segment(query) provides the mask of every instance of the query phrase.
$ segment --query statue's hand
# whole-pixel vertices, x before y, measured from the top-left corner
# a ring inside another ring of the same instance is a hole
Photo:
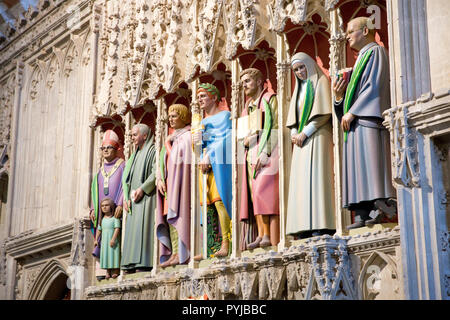
[[[252,134],[254,135],[250,135],[246,137],[245,136],[244,142],[244,146],[247,147],[252,147],[256,144],[257,140],[257,134]]]
[[[211,170],[212,166],[211,167],[209,156],[206,155],[201,161],[199,165],[200,165],[200,168],[203,174],[206,174]]]
[[[160,178],[157,183],[157,187],[159,192],[163,195],[165,195],[166,191],[166,185]]]
[[[268,155],[264,152],[263,151],[259,157],[258,156],[257,162],[255,167],[255,171],[258,171],[269,163],[269,159]]]
[[[91,209],[90,212],[90,213],[89,215],[91,220],[94,224],[95,216],[95,210]]]
[[[342,77],[341,77],[337,80],[338,79],[334,79],[333,84],[333,90],[336,102],[342,100],[345,94],[345,91],[347,87],[348,82]]]
[[[137,188],[139,189],[134,190],[134,194],[132,193],[132,198],[133,202],[137,203],[143,198],[144,194],[143,190],[141,188]],[[134,198],[133,196],[134,195]]]
[[[305,133],[301,132],[301,133],[294,135],[292,138],[293,143],[297,145],[298,147],[302,147],[303,144],[307,137]]]
[[[350,129],[351,122],[355,119],[355,115],[352,114],[348,112],[349,113],[344,114],[341,121],[342,128],[344,131],[345,132],[349,131]]]
[[[130,205],[130,200],[126,201],[123,202],[123,207],[126,212],[127,212],[131,211],[129,210],[131,203]]]
[[[117,206],[115,210],[115,212],[114,217],[118,219],[122,218],[122,214],[123,210],[122,206]]]

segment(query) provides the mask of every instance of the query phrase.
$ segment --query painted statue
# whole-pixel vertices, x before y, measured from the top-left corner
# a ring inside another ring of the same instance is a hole
[[[199,174],[200,186],[200,195],[203,195],[203,187],[202,176],[206,173],[206,197],[208,206],[214,205],[218,215],[221,234],[221,248],[212,254],[216,257],[224,257],[228,255],[230,246],[231,232],[232,174],[231,153],[231,115],[229,111],[224,111],[219,108],[220,94],[219,90],[212,84],[204,83],[199,85],[197,92],[197,96],[200,108],[204,113],[204,117],[201,122],[204,127],[203,132],[199,131],[193,134],[192,138],[194,143],[201,142],[203,151],[199,165],[201,173]],[[203,206],[203,196],[200,196],[201,203]]]
[[[286,234],[297,236],[301,238],[326,234],[335,234],[335,206],[333,160],[332,109],[330,82],[315,61],[308,55],[304,53],[296,53],[291,60],[291,66],[295,76],[295,87],[291,100],[287,118],[286,125],[291,131],[291,140],[293,145],[289,184],[289,190],[287,210]]]
[[[100,266],[101,268],[107,270],[106,279],[118,277],[120,268],[120,237],[121,221],[114,217],[115,204],[113,200],[107,197],[101,201],[101,209],[103,216],[97,229],[95,244],[97,246],[101,236]]]
[[[185,105],[179,104],[174,104],[169,107],[168,114],[169,125],[174,129],[173,133],[167,137],[160,153],[159,164],[157,171],[157,179],[158,197],[157,206],[156,229],[157,237],[160,243],[160,255],[159,260],[162,267],[188,263],[190,256],[190,233],[191,175],[192,147],[190,125],[190,115],[189,110]]]
[[[336,78],[333,88],[335,95],[334,109],[344,132],[342,171],[342,195],[343,207],[355,212],[355,222],[346,228],[351,229],[379,223],[383,214],[394,215],[396,211],[395,191],[392,185],[391,175],[389,133],[382,123],[383,119],[382,113],[390,107],[389,74],[388,56],[385,49],[375,42],[375,30],[371,28],[371,19],[363,17],[359,17],[350,21],[347,26],[347,39],[351,48],[359,52],[358,57],[352,70],[350,79],[347,83],[345,76]]]
[[[241,141],[246,149],[245,154],[245,164],[240,173],[242,180],[240,192],[241,197],[239,213],[241,224],[241,237],[240,244],[242,250],[275,245],[279,242],[279,186],[278,182],[279,172],[279,150],[277,141],[278,121],[278,110],[276,94],[269,86],[265,89],[262,73],[254,68],[247,68],[241,74],[241,81],[247,99],[241,117],[249,116],[249,120],[247,136]],[[257,230],[253,230],[255,223],[251,223],[252,219],[256,220]],[[254,240],[255,231],[257,231],[257,236]]]
[[[148,271],[153,267],[153,261],[154,227],[155,219],[154,215],[156,206],[156,151],[154,143],[154,138],[148,126],[144,124],[137,124],[132,128],[131,133],[132,140],[135,147],[135,151],[128,160],[125,167],[123,175],[124,203],[124,209],[128,212],[126,222],[121,265],[121,269],[128,273]]]
[[[107,130],[104,135],[102,142],[101,150],[103,159],[103,164],[93,179],[91,186],[91,204],[90,217],[92,222],[94,237],[97,229],[102,218],[102,213],[100,205],[103,200],[107,197],[111,198],[115,204],[115,217],[119,219],[122,217],[123,194],[122,185],[122,175],[124,170],[125,164],[124,160],[118,156],[122,148],[117,134],[111,130]],[[100,240],[98,244],[95,248],[93,253],[96,258],[96,277],[100,280],[105,277],[105,270],[101,269],[99,260],[101,243]]]

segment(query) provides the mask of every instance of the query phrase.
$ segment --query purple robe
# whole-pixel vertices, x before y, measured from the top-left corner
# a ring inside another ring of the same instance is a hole
[[[119,165],[116,171],[109,179],[109,190],[108,195],[105,195],[103,186],[104,182],[104,178],[101,172],[101,168],[98,172],[98,177],[97,175],[98,183],[98,210],[99,216],[97,220],[98,221],[97,225],[100,221],[102,216],[101,209],[101,202],[107,197],[111,198],[117,206],[123,206],[123,200],[122,179],[122,175],[125,165],[125,161]],[[107,173],[112,169],[115,164],[120,158],[115,158],[111,163],[104,162],[104,168]],[[93,205],[91,201],[91,209],[94,210]]]
[[[165,164],[165,179],[167,194],[167,203],[168,211],[166,220],[164,216],[164,196],[159,192],[157,192],[157,212],[156,223],[158,240],[160,241],[160,263],[166,262],[172,253],[168,222],[177,230],[178,236],[178,250],[179,260],[181,264],[185,263],[189,260],[190,254],[190,209],[191,187],[191,172],[192,150],[190,126],[187,126],[174,132],[171,139],[171,149],[168,145],[166,156],[164,160]]]

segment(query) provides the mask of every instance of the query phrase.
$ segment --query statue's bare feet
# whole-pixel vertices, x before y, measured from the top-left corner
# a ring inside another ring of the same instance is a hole
[[[229,241],[227,240],[223,241],[222,242],[221,247],[219,251],[218,251],[213,255],[216,257],[224,257],[228,256],[229,245]]]
[[[161,266],[159,267],[164,268],[170,266],[170,261],[171,263],[172,255],[169,259],[159,265]]]
[[[200,254],[195,256],[194,257],[194,261],[199,261],[203,260],[203,256]]]
[[[179,256],[177,253],[171,256],[173,257],[169,260],[172,260],[170,261],[170,265],[173,266],[177,265],[181,262],[179,260]]]

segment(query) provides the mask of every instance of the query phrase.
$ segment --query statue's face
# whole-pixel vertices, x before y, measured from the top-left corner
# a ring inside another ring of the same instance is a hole
[[[261,84],[261,80],[257,81],[255,77],[253,77],[249,74],[246,74],[242,76],[241,80],[244,90],[246,96],[248,96],[253,97],[258,91]]]
[[[131,132],[131,136],[133,143],[136,147],[140,147],[144,144],[147,137],[147,136],[141,133],[138,127],[134,127]]]
[[[109,202],[106,201],[102,203],[101,206],[102,213],[107,213],[111,212],[111,206]]]
[[[307,69],[304,63],[300,62],[296,62],[292,67],[292,69],[297,77],[301,80],[306,80],[307,78]]]
[[[115,159],[117,154],[117,151],[115,147],[111,145],[105,145],[101,147],[103,157],[108,161],[111,161]]]
[[[358,51],[364,47],[366,40],[366,38],[364,32],[364,27],[363,29],[358,21],[350,21],[348,24],[347,28],[346,37],[350,47],[353,49],[358,50]]]
[[[185,125],[180,116],[176,111],[170,111],[168,117],[169,123],[172,128],[177,129],[183,128]]]
[[[197,94],[197,98],[201,109],[203,110],[212,108],[215,104],[217,100],[216,96],[213,96],[213,98],[205,91],[201,91]]]

